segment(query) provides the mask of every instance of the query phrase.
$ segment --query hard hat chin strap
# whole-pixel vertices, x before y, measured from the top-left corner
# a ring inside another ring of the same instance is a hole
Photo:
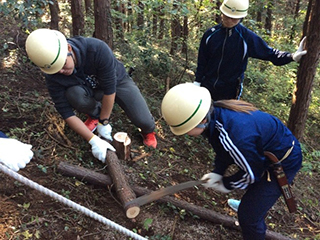
[[[213,110],[213,107],[211,107],[211,108],[206,115],[204,119],[206,119],[206,122],[204,123],[200,123],[195,127],[198,128],[205,129],[205,131],[208,127],[211,120],[211,114]]]

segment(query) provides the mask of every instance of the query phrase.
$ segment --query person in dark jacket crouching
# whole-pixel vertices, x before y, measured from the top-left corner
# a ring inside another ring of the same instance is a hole
[[[95,157],[104,163],[107,149],[116,150],[108,142],[103,140],[92,132],[97,128],[98,133],[105,139],[112,140],[110,120],[113,107],[115,102],[123,109],[133,124],[140,128],[144,144],[149,147],[156,148],[157,142],[154,131],[155,127],[154,119],[150,112],[145,100],[140,91],[127,72],[123,64],[116,59],[112,51],[106,43],[96,38],[78,36],[68,39],[59,31],[48,29],[37,29],[30,34],[26,41],[26,50],[29,58],[35,64],[45,73],[46,82],[48,90],[57,110],[69,126],[92,145],[92,152]],[[84,123],[75,115],[74,109],[81,113],[87,114],[88,118]]]

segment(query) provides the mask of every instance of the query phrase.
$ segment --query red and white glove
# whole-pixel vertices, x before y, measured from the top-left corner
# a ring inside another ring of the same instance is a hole
[[[33,145],[23,143],[15,139],[9,138],[0,138],[0,162],[12,170],[17,172],[18,171],[23,168],[29,163],[33,156],[33,153],[31,149]]]
[[[93,156],[104,163],[105,163],[107,151],[108,149],[114,151],[116,151],[114,147],[111,144],[95,135],[90,139],[89,143],[92,147],[92,152]]]

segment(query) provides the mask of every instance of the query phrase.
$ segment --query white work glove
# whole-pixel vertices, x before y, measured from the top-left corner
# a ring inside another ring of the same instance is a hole
[[[2,163],[12,170],[17,172],[18,171],[23,168],[29,163],[33,156],[33,153],[31,149],[33,145],[23,143],[15,139],[9,138],[0,138],[0,162]]]
[[[297,50],[295,53],[293,53],[292,57],[295,62],[299,62],[302,56],[306,54],[307,52],[307,50],[303,50],[304,48],[305,43],[306,39],[306,37],[304,37],[301,41]]]
[[[93,156],[104,163],[105,163],[107,151],[109,149],[113,151],[116,151],[114,147],[111,144],[95,135],[90,139],[89,143],[92,147],[92,152]]]
[[[202,184],[202,185],[207,188],[212,187],[212,185],[219,181],[223,178],[223,176],[215,173],[210,172],[212,173],[205,174],[201,179],[203,181],[207,181]]]
[[[232,191],[230,190],[225,188],[224,184],[223,183],[221,179],[220,181],[215,183],[210,187],[217,191],[224,193],[228,193]]]
[[[201,83],[196,81],[195,81],[192,83],[196,86],[199,86],[200,88]]]
[[[204,187],[208,188],[212,188],[217,191],[224,193],[228,193],[232,191],[227,189],[226,189],[222,181],[223,176],[215,173],[207,173],[209,174],[205,174],[201,179],[203,181],[207,181],[201,185],[205,186]]]
[[[104,138],[111,141],[113,140],[111,135],[112,131],[112,128],[110,124],[104,125],[103,125],[100,123],[98,123],[97,130],[100,135]]]

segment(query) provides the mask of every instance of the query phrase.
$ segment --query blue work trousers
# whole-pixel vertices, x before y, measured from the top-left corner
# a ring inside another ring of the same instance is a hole
[[[271,167],[268,172],[269,172],[271,180],[272,181],[268,181],[268,176],[267,171],[261,179],[261,180],[249,186],[246,192],[242,198],[239,207],[238,211],[238,215],[239,223],[241,227],[244,240],[264,240],[267,227],[265,223],[265,218],[269,209],[273,206],[281,195],[282,195],[281,190],[276,178],[273,173]],[[289,167],[287,163],[286,166],[287,166],[284,170],[286,176],[289,183],[293,183],[292,182],[295,176],[301,167],[302,157],[300,148],[300,144],[296,144],[293,150],[287,159],[283,160],[291,163]]]

